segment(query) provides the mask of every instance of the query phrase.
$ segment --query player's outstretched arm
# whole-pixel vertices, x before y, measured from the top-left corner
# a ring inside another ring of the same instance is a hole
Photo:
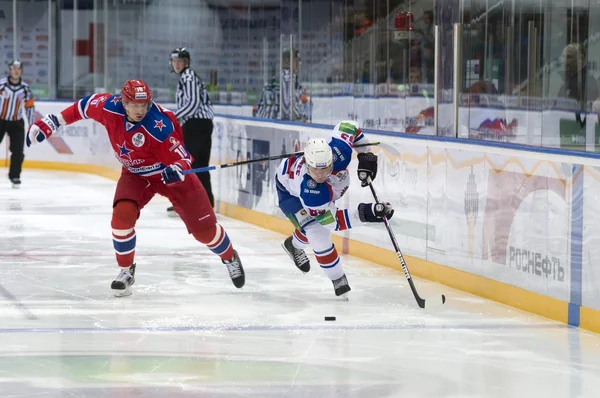
[[[79,120],[91,118],[97,121],[101,121],[102,113],[104,102],[112,95],[108,94],[94,94],[85,97],[66,108],[58,114],[48,114],[41,119],[31,124],[26,137],[26,145],[29,147],[34,144],[45,140],[57,131],[60,126],[70,124]]]
[[[30,127],[28,133],[26,137],[26,143],[27,147],[31,147],[34,143],[42,142],[56,132],[61,125],[65,122],[61,115],[48,114],[41,119],[33,123]]]

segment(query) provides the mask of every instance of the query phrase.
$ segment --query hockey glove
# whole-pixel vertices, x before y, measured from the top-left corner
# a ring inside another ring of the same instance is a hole
[[[43,141],[49,137],[58,130],[60,126],[59,117],[53,114],[48,114],[41,119],[33,123],[30,127],[28,133],[26,137],[26,142],[27,148],[34,144]]]
[[[361,182],[361,186],[364,187],[368,186],[369,182],[368,183],[369,179],[374,180],[377,174],[377,156],[370,152],[368,153],[358,153],[358,177]]]
[[[173,164],[164,169],[161,173],[161,177],[164,184],[169,185],[178,183],[183,181],[185,177],[182,173],[182,169],[178,164]]]
[[[361,203],[358,207],[358,212],[359,218],[362,222],[366,223],[383,222],[384,215],[388,220],[393,217],[394,211],[392,205],[389,203]]]

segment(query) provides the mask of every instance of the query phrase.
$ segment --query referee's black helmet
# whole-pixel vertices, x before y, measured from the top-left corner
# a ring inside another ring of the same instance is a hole
[[[21,69],[21,70],[23,69],[22,62],[16,59],[12,60],[8,63],[8,68],[16,67]]]

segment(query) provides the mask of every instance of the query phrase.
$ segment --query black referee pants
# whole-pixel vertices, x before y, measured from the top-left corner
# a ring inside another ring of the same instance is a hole
[[[212,143],[213,119],[203,119],[193,118],[187,120],[182,126],[185,147],[190,153],[194,159],[192,164],[192,168],[205,167],[209,165]],[[210,176],[209,172],[196,173],[208,195],[212,207],[214,207],[214,197],[212,191]]]
[[[7,132],[10,139],[9,149],[11,153],[9,173],[9,179],[16,179],[20,178],[24,156],[25,131],[24,122],[23,120],[14,121],[0,120],[0,144]]]

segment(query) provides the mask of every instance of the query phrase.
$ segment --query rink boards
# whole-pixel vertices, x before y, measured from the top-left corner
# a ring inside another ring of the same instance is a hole
[[[373,149],[379,157],[379,172],[374,184],[379,196],[397,208],[391,223],[413,274],[569,324],[600,332],[600,265],[594,261],[600,254],[600,160],[498,145],[490,146],[475,142],[459,143],[421,136],[381,134],[366,131],[367,139],[383,143]],[[278,160],[225,169],[213,173],[212,179],[220,213],[284,233],[291,233],[291,225],[278,210],[274,179]],[[216,164],[299,151],[309,137],[329,135],[327,126],[307,127],[299,124],[258,121],[241,117],[217,117],[213,134],[212,162]],[[89,120],[62,129],[49,143],[26,150],[26,167],[65,169],[99,174],[112,178],[118,177],[119,165],[112,152],[102,126]],[[336,245],[342,251],[395,269],[401,269],[383,226],[370,224],[337,234]],[[343,207],[356,207],[359,202],[372,202],[370,191],[359,186],[356,177],[356,161],[351,166],[352,185],[344,198]],[[61,111],[66,104],[45,102],[36,107],[40,114]]]

